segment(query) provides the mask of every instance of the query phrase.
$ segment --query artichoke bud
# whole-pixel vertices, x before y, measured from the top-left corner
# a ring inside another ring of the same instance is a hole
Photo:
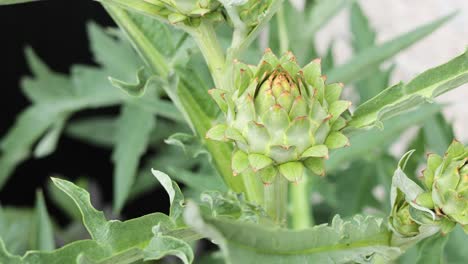
[[[242,160],[249,163],[248,169],[259,174],[264,182],[268,183],[278,174],[293,182],[300,181],[306,168],[318,175],[325,175],[324,159],[328,158],[329,150],[343,147],[349,145],[349,139],[340,131],[348,125],[343,113],[351,106],[350,102],[339,99],[343,88],[343,84],[326,84],[321,73],[320,60],[314,60],[302,69],[298,65],[293,54],[289,52],[279,59],[268,49],[258,66],[246,65],[236,61],[234,67],[235,71],[233,91],[217,89],[210,90],[210,94],[225,114],[226,119],[224,124],[217,125],[208,131],[207,138],[220,141],[230,140],[235,144],[235,153],[243,152],[247,158]],[[233,171],[240,173],[240,168],[236,165]]]
[[[446,217],[456,223],[466,226],[468,222],[468,148],[465,148],[464,145],[456,141],[454,141],[450,146],[441,161],[438,159],[435,164],[431,164],[431,159],[428,160],[428,168],[432,168],[436,167],[433,174],[432,191],[432,199],[434,203],[435,210],[438,214]]]
[[[253,29],[256,26],[260,23],[265,16],[273,1],[271,0],[221,0],[223,4],[236,9],[237,14],[240,19],[249,30]],[[231,20],[231,24],[233,24]]]
[[[192,26],[197,26],[200,22],[201,18],[216,22],[222,20],[223,20],[221,5],[217,0],[141,0],[154,7],[150,9],[157,17],[167,20],[171,24],[185,23],[185,25]]]
[[[413,219],[410,211],[412,207],[404,199],[400,198],[398,203],[393,207],[392,212],[389,218],[389,223],[392,229],[396,232],[402,236],[407,237],[415,236],[419,234],[419,229],[420,225],[415,221]]]

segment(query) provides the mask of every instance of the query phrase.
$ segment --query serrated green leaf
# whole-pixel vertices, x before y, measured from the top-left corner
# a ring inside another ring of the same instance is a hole
[[[360,53],[343,65],[337,67],[328,73],[328,80],[331,82],[342,82],[347,84],[360,79],[364,73],[374,69],[384,61],[414,43],[431,33],[442,25],[454,16],[454,14],[450,14],[450,15],[440,18],[430,23],[413,30],[385,43],[365,50]]]
[[[103,213],[97,210],[91,205],[89,194],[83,189],[70,182],[61,179],[53,178],[54,184],[72,198],[82,213],[83,222],[95,242],[99,245],[98,250],[100,255],[96,256],[92,254],[84,254],[94,260],[100,260],[111,255],[124,252],[132,248],[138,248],[142,250],[149,242],[153,235],[151,229],[153,226],[158,225],[164,230],[169,230],[175,228],[174,224],[168,216],[160,213],[155,213],[123,222],[115,220],[107,221]],[[75,258],[81,252],[76,252]]]
[[[36,197],[36,206],[35,210],[36,218],[36,234],[35,249],[45,251],[50,251],[55,249],[55,244],[52,225],[51,220],[46,207],[43,194],[41,191],[38,191]]]
[[[93,22],[87,24],[88,35],[90,42],[91,50],[93,53],[94,60],[101,65],[107,71],[108,75],[117,77],[123,80],[131,80],[135,77],[131,76],[141,67],[141,63],[135,53],[130,46],[121,39],[117,39],[109,34],[100,26]]]
[[[150,113],[131,103],[127,103],[123,107],[120,118],[117,120],[116,127],[117,131],[115,139],[116,143],[114,151],[112,155],[112,159],[115,165],[114,174],[114,210],[117,212],[121,210],[129,194],[136,175],[140,158],[146,150],[149,140],[150,134],[155,125],[155,117]]]
[[[195,173],[190,170],[182,168],[171,167],[169,166],[166,170],[172,177],[172,178],[190,188],[197,190],[201,192],[208,190],[215,190],[223,192],[227,191],[227,188],[225,184],[222,180],[211,167],[206,161],[205,167],[210,166],[210,171],[204,169],[199,172]]]
[[[0,0],[0,5],[8,5],[15,4],[26,3],[31,2],[38,1],[40,0]]]
[[[69,136],[86,142],[96,146],[101,147],[109,148],[113,146],[115,142],[116,125],[116,121],[115,119],[103,116],[97,116],[84,119],[75,120],[69,123],[65,129],[65,133]]]
[[[375,45],[376,35],[367,18],[357,2],[352,5],[350,18],[351,30],[353,34],[353,48],[355,53],[360,53]],[[359,94],[359,98],[361,102],[366,101],[380,92],[388,86],[389,76],[393,69],[391,66],[388,70],[382,71],[379,67],[375,67],[371,72],[367,73],[364,78],[356,83],[356,87]]]
[[[374,45],[376,37],[376,34],[374,30],[371,26],[368,19],[361,8],[359,3],[354,2],[351,7],[350,23],[351,27],[351,31],[353,35],[352,43],[355,51],[361,51]]]
[[[248,223],[241,223],[225,219],[202,216],[198,207],[193,203],[189,203],[184,214],[187,223],[197,231],[211,239],[220,247],[227,263],[279,263],[347,263],[351,262],[370,263],[377,255],[388,261],[399,256],[402,252],[399,248],[389,245],[390,233],[382,223],[382,219],[358,216],[346,221],[336,216],[333,220],[331,225],[321,225],[308,229],[296,231],[274,228]],[[318,239],[310,239],[314,237]]]
[[[362,128],[372,126],[385,119],[405,112],[424,102],[429,101],[438,96],[450,90],[462,85],[468,81],[468,51],[444,64],[426,71],[415,78],[407,84],[399,84],[386,89],[373,98],[359,106],[353,114],[353,116],[348,126],[354,128]]]
[[[142,96],[145,92],[147,88],[146,87],[150,85],[151,81],[151,79],[146,76],[145,72],[144,67],[143,67],[138,70],[136,78],[136,83],[129,83],[109,76],[109,80],[113,86],[119,88],[127,93],[132,96]]]
[[[170,236],[165,236],[160,234],[156,234],[154,238],[150,241],[149,245],[145,249],[144,253],[145,257],[144,260],[158,260],[164,257],[172,255],[180,259],[184,264],[188,264],[193,262],[194,256],[192,249],[188,243],[180,239],[175,238]]]
[[[202,154],[206,154],[209,155],[209,154],[203,146],[200,141],[198,137],[189,134],[183,133],[175,133],[168,138],[164,140],[165,143],[171,145],[177,146],[181,148],[185,153],[187,155],[190,157],[195,158]]]
[[[49,155],[54,152],[57,147],[58,142],[66,121],[68,117],[68,115],[62,115],[62,117],[57,120],[49,130],[42,138],[37,144],[36,148],[34,150],[34,157],[37,158],[41,158]]]
[[[0,148],[1,152],[0,159],[0,189],[3,185],[9,176],[17,165],[29,157],[31,149],[36,140],[42,136],[55,120],[59,119],[60,115],[54,108],[54,106],[41,104],[29,107],[20,114],[12,128],[8,132],[0,142]]]
[[[25,54],[27,62],[34,76],[35,77],[26,77],[21,80],[21,87],[22,91],[28,98],[30,100],[37,103],[69,98],[73,97],[74,88],[72,83],[68,77],[62,74],[52,71],[48,67],[38,56],[30,46],[25,49]]]
[[[89,108],[110,106],[121,102],[123,98],[107,81],[107,73],[95,67],[76,66],[72,68],[72,76],[68,79],[51,71],[35,56],[29,54],[31,66],[38,78],[25,83],[25,90],[33,100],[34,104],[23,111],[16,121],[14,125],[0,143],[1,154],[0,159],[0,187],[4,183],[16,166],[30,156],[32,146],[47,132],[55,122],[77,111]],[[106,55],[112,57],[110,64],[119,65],[131,65],[130,61],[121,61],[128,58],[124,55],[124,51],[134,57],[130,47],[121,48],[127,45],[112,39],[107,39],[104,44],[109,45],[109,49],[116,49],[122,51],[121,57],[106,53],[107,49],[95,49],[96,55],[105,62]],[[39,149],[39,154],[46,154],[53,150],[54,144],[58,138],[57,129],[52,135],[51,140],[45,139],[45,149]],[[94,30],[97,35],[106,35],[95,25]],[[44,91],[44,95],[38,91],[33,93],[33,89]],[[68,91],[61,94],[62,88]],[[56,88],[48,88],[49,84]]]
[[[144,162],[144,165],[140,169],[135,183],[131,190],[131,194],[130,198],[132,199],[140,195],[148,192],[153,190],[159,186],[159,182],[155,181],[154,177],[151,172],[151,168],[157,168],[162,171],[172,172],[171,169],[182,170],[192,170],[196,166],[200,166],[200,159],[195,159],[183,154],[179,148],[174,146],[166,146],[165,148],[164,155],[154,154]],[[158,123],[159,128],[161,123]],[[185,176],[179,176],[182,178]]]
[[[170,217],[176,222],[183,212],[184,204],[183,206],[184,201],[184,197],[179,187],[176,182],[171,180],[169,176],[163,172],[152,169],[152,173],[164,188],[169,195],[170,205]]]
[[[79,210],[75,205],[72,199],[58,188],[56,188],[52,181],[48,181],[47,184],[46,192],[48,196],[56,206],[60,208],[71,220],[81,221],[81,214]],[[88,180],[84,178],[80,178],[74,183],[78,186],[84,189],[88,189],[89,187]]]
[[[34,237],[31,236],[35,231],[36,224],[34,210],[22,208],[6,207],[0,207],[0,236],[6,244],[6,250],[14,254],[24,254],[31,246],[34,241]],[[2,262],[0,256],[0,264]]]
[[[309,36],[313,36],[317,31],[319,29],[324,25],[342,9],[356,0],[317,0],[305,11],[308,12],[307,31],[303,34]]]

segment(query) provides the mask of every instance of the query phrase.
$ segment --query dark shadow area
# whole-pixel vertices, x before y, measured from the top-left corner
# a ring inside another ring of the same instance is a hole
[[[4,136],[13,125],[18,114],[27,107],[30,103],[21,92],[19,83],[21,78],[30,74],[24,55],[25,46],[31,46],[39,56],[52,70],[67,74],[72,64],[94,64],[88,44],[86,25],[87,21],[95,21],[101,25],[114,26],[113,22],[98,2],[89,0],[81,1],[71,1],[55,0],[9,6],[0,6],[0,30],[1,34],[0,49],[0,67],[2,75],[2,80],[0,100],[0,137]],[[111,160],[111,150],[95,147],[66,136],[62,136],[57,151],[48,157],[40,159],[31,159],[21,164],[0,191],[0,203],[4,206],[14,206],[29,207],[34,205],[35,191],[40,188],[45,189],[50,176],[59,175],[67,179],[74,180],[82,176],[88,177],[100,188],[100,195],[107,207],[112,204],[112,182],[113,166]],[[160,191],[150,193],[132,202],[130,206],[126,206],[123,215],[136,216],[155,211],[167,212],[168,203],[165,192]],[[66,223],[64,216],[46,197],[47,205],[51,214],[61,223]],[[102,114],[117,113],[119,109],[101,109],[92,112]]]

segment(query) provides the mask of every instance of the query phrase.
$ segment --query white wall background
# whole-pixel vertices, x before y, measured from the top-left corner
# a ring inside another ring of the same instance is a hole
[[[378,31],[378,42],[381,43],[400,34],[413,29],[418,26],[450,13],[459,9],[458,15],[430,36],[400,53],[393,61],[397,66],[392,78],[393,82],[409,80],[420,72],[445,62],[463,52],[468,46],[468,0],[359,0],[365,14],[369,17],[371,25]],[[334,51],[338,62],[345,62],[350,56],[350,49],[349,16],[345,10],[336,17],[318,33],[318,47],[320,51],[324,51],[332,39],[335,41]],[[463,86],[444,95],[437,99],[438,102],[451,102],[452,106],[444,110],[444,114],[450,121],[454,123],[456,136],[460,140],[468,143],[468,85]],[[306,0],[291,0],[298,3]]]

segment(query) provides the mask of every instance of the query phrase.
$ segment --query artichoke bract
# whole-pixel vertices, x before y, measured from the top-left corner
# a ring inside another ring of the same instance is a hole
[[[423,182],[428,191],[416,197],[416,202],[421,205],[428,208],[434,209],[437,215],[441,217],[446,218],[454,223],[458,223],[463,226],[466,232],[468,227],[468,147],[465,147],[461,142],[454,141],[450,146],[443,157],[436,154],[429,154],[427,167],[423,172]]]
[[[295,182],[300,181],[306,168],[318,175],[325,175],[324,159],[328,158],[329,149],[335,149],[349,145],[349,139],[340,132],[348,123],[342,115],[351,106],[350,102],[339,99],[343,87],[340,83],[325,85],[326,78],[321,74],[320,60],[314,60],[302,69],[298,65],[293,54],[289,52],[279,59],[268,48],[259,65],[255,66],[235,62],[234,90],[212,89],[210,93],[226,116],[225,123],[219,124],[208,131],[206,137],[214,140],[234,142],[235,148],[232,159],[232,167],[234,175],[253,171],[266,184],[271,183],[276,175],[283,175],[287,180]]]

